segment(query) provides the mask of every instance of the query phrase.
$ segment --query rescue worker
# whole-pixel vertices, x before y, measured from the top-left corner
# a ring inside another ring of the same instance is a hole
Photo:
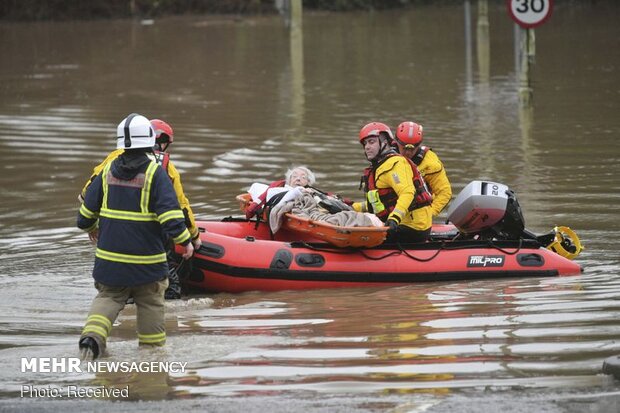
[[[431,148],[422,145],[423,139],[423,127],[415,122],[407,121],[399,124],[396,133],[395,141],[398,147],[400,154],[412,160],[415,165],[417,166],[433,196],[433,200],[431,205],[433,216],[438,216],[451,200],[452,192],[445,168],[439,158]]]
[[[146,154],[151,153],[155,144],[155,132],[147,118],[137,114],[130,114],[117,127],[117,149],[125,149],[116,159],[105,164],[101,172],[96,175],[84,194],[84,201],[78,213],[77,226],[90,234],[91,239],[97,240],[93,277],[99,293],[94,299],[79,342],[83,358],[95,359],[105,352],[107,339],[118,314],[124,307],[128,298],[133,296],[137,309],[137,331],[140,345],[160,346],[165,344],[166,338],[164,319],[164,292],[168,284],[168,266],[164,241],[169,238],[182,247],[184,259],[190,259],[194,250],[190,234],[185,223],[185,217],[179,206],[171,181],[161,166]]]
[[[180,174],[170,159],[170,155],[168,151],[169,146],[174,140],[174,135],[173,130],[169,124],[159,119],[153,119],[151,122],[152,127],[156,134],[154,152],[156,161],[161,164],[163,168],[167,173],[171,180],[180,206],[185,216],[186,224],[192,237],[192,242],[196,250],[200,248],[201,242],[198,229],[195,222],[195,218],[189,202],[185,194],[182,186]],[[92,181],[101,171],[106,165],[115,159],[124,152],[124,148],[120,148],[115,150],[109,154],[103,162],[94,168],[90,178],[84,186],[81,193],[78,198],[82,201],[84,195],[88,187]],[[170,276],[169,281],[169,287],[166,292],[166,299],[177,299],[181,298],[181,285],[177,273],[173,272]]]
[[[156,134],[154,149],[156,162],[160,163],[172,181],[179,204],[186,217],[186,223],[190,232],[195,249],[199,248],[201,244],[198,228],[195,223],[195,218],[188,199],[185,194],[182,186],[180,174],[170,159],[170,155],[167,150],[174,140],[174,135],[173,130],[169,124],[164,121],[157,119],[152,119],[151,124]],[[94,168],[91,176],[84,186],[81,193],[78,197],[81,203],[86,190],[94,178],[99,174],[106,164],[112,161],[125,151],[123,148],[112,151],[106,158],[106,159]]]
[[[371,122],[360,129],[359,140],[364,149],[366,157],[371,164],[364,172],[360,186],[364,186],[366,201],[353,203],[354,210],[361,212],[371,212],[378,216],[389,228],[386,242],[413,243],[426,241],[430,234],[432,223],[432,211],[430,206],[432,197],[417,168],[410,160],[398,154],[391,145],[393,138],[390,128],[382,122]]]

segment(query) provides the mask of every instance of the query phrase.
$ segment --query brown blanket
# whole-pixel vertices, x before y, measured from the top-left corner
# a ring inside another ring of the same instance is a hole
[[[301,192],[294,200],[288,201],[272,207],[269,217],[269,225],[274,234],[280,229],[284,214],[291,213],[297,216],[317,221],[323,221],[336,226],[353,227],[358,227],[373,226],[373,222],[366,214],[354,211],[343,211],[333,214],[331,214],[319,206],[317,201],[311,193],[305,192]]]

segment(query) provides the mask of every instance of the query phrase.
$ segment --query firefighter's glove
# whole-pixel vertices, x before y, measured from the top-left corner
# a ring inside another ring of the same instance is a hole
[[[398,229],[399,224],[395,220],[391,219],[388,219],[385,224],[386,227],[388,227],[387,238],[391,238],[397,235]]]

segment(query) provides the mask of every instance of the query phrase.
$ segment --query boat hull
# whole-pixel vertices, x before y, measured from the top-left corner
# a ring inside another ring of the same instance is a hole
[[[195,254],[191,272],[183,279],[187,285],[204,291],[236,293],[250,291],[302,290],[320,288],[390,286],[432,282],[497,278],[546,277],[579,274],[582,270],[578,264],[542,247],[534,241],[457,241],[441,240],[441,233],[448,234],[455,229],[450,226],[437,226],[433,228],[437,240],[400,249],[396,247],[382,246],[369,249],[343,249],[316,242],[309,235],[280,231],[273,240],[266,225],[246,221],[235,220],[227,222],[204,221],[197,224],[202,229],[201,238],[204,245]]]

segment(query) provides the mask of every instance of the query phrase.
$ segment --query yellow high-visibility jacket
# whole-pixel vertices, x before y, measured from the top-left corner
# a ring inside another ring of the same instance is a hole
[[[199,237],[199,232],[195,222],[195,218],[188,199],[185,195],[181,182],[180,174],[170,159],[166,171],[171,180],[181,209],[184,213],[186,217],[186,224],[193,240]],[[104,168],[107,164],[111,162],[124,152],[124,149],[118,149],[113,151],[107,156],[105,160],[94,168],[90,178],[88,179],[81,192],[81,198],[84,199],[86,190],[94,179]]]
[[[380,164],[375,171],[375,184],[378,189],[387,188],[392,188],[398,196],[398,199],[395,206],[388,216],[388,220],[393,219],[400,224],[416,230],[424,231],[431,227],[432,223],[432,210],[430,205],[409,211],[409,207],[414,199],[415,189],[413,183],[413,173],[409,163],[403,156],[392,156]],[[368,204],[368,200],[361,202],[357,202],[352,205],[354,209],[359,212],[365,212],[369,211]]]
[[[418,168],[433,195],[433,200],[431,205],[433,216],[437,216],[446,206],[450,202],[452,195],[451,185],[448,179],[444,166],[438,157],[433,151],[429,149],[424,156],[421,162],[419,163]],[[415,161],[415,156],[411,159]]]

